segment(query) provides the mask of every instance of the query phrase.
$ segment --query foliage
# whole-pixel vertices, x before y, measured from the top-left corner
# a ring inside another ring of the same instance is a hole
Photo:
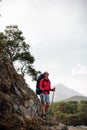
[[[80,112],[84,111],[82,112],[87,113],[87,101],[81,101],[80,103],[79,101],[78,107],[78,111]]]
[[[82,111],[78,113],[79,120],[81,124],[82,126],[83,124],[87,126],[87,111],[86,113]]]
[[[18,26],[12,25],[11,26],[7,26],[3,34],[3,32],[0,33],[0,53],[1,51],[5,52],[6,56],[10,58],[12,61],[13,62],[19,61],[20,65],[21,63],[21,68],[18,68],[18,71],[19,69],[24,76],[25,73],[31,75],[34,80],[35,80],[38,72],[34,69],[32,64],[33,64],[35,60],[33,56],[31,54],[29,50],[30,48],[29,44],[26,44],[25,39],[23,36],[22,30],[21,32],[18,28]]]
[[[71,125],[75,126],[80,125],[79,117],[78,114],[68,114],[66,117],[66,125]]]
[[[51,115],[57,118],[57,120],[67,125],[75,125],[73,126],[80,125],[87,125],[87,101],[75,102],[77,101],[69,101],[65,102],[56,102],[52,104],[51,105],[49,112]]]

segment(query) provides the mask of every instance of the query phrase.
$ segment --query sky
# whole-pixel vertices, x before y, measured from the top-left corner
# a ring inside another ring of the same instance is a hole
[[[1,13],[0,22],[0,31],[3,31],[7,25],[18,25],[19,29],[22,30],[25,40],[30,46],[30,51],[33,56],[34,56],[35,60],[34,64],[33,65],[36,70],[40,70],[43,74],[44,71],[48,71],[50,75],[49,76],[49,77],[51,81],[52,87],[56,84],[57,84],[61,83],[74,90],[84,95],[85,96],[87,96],[87,0],[2,0],[2,2],[0,2],[0,15]],[[28,83],[33,90],[35,90],[35,84],[30,77],[26,76],[25,78],[27,83]]]

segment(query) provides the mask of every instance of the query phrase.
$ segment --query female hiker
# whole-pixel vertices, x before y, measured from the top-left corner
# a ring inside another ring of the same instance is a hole
[[[51,85],[49,78],[48,79],[49,73],[48,72],[44,72],[44,76],[43,77],[40,81],[39,85],[40,89],[42,92],[40,93],[41,103],[41,110],[42,112],[41,117],[45,117],[46,115],[46,113],[49,107],[50,103],[49,95],[50,91],[55,91],[55,88],[53,88],[52,90]]]

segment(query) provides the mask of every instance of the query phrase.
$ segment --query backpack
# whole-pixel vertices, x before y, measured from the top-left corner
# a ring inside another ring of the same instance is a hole
[[[44,78],[44,74],[40,74],[40,75],[37,80],[36,85],[36,94],[39,95],[41,95],[39,94],[43,91],[40,90],[39,84],[41,79]]]

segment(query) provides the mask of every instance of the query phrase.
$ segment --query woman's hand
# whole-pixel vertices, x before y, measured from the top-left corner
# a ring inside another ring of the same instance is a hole
[[[51,90],[54,91],[55,91],[55,87]]]

